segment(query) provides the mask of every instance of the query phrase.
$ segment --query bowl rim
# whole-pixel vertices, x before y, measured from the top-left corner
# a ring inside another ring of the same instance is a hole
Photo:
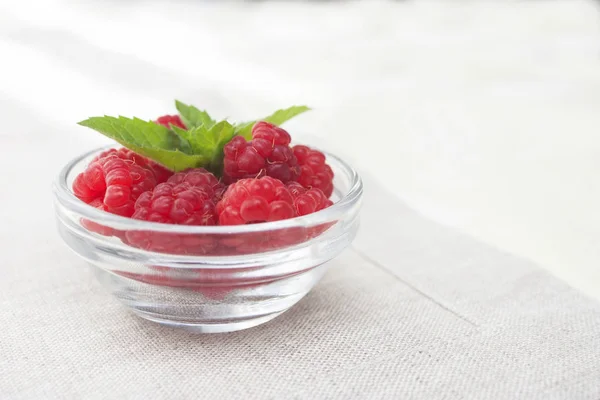
[[[362,180],[357,172],[348,164],[340,158],[328,152],[318,149],[323,152],[328,160],[332,159],[344,169],[351,181],[349,190],[341,199],[328,208],[303,216],[277,221],[245,225],[215,225],[211,226],[189,225],[181,225],[144,221],[121,216],[103,211],[91,206],[77,198],[67,184],[67,179],[72,169],[84,159],[102,151],[117,147],[119,144],[111,144],[93,149],[78,156],[69,161],[61,170],[53,185],[55,200],[70,211],[78,213],[82,217],[98,222],[113,228],[127,230],[137,230],[191,234],[227,234],[263,232],[281,229],[300,227],[308,227],[330,222],[344,215],[346,211],[361,200],[363,189]]]

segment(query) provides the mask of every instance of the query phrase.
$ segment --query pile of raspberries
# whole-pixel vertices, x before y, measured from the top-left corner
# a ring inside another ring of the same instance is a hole
[[[253,126],[252,139],[248,141],[243,136],[235,136],[224,148],[223,172],[220,178],[202,167],[174,173],[160,165],[125,148],[108,150],[98,155],[73,182],[73,193],[82,201],[104,211],[135,219],[162,223],[188,225],[239,225],[281,220],[305,215],[324,209],[332,204],[331,197],[333,190],[333,173],[323,153],[302,145],[290,146],[291,138],[288,132],[268,122],[258,122]],[[172,124],[186,129],[179,116],[164,116],[154,122],[167,126]]]

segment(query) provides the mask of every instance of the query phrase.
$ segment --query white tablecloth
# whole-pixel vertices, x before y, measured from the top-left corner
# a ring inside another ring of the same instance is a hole
[[[286,3],[94,2],[21,1],[0,3],[0,107],[2,118],[0,226],[4,260],[0,282],[0,399],[63,398],[446,398],[596,399],[600,397],[599,304],[535,266],[420,217],[399,198],[437,220],[456,227],[502,249],[531,258],[581,290],[599,295],[600,189],[597,183],[600,68],[597,48],[598,12],[591,2],[572,0],[543,2],[370,2],[311,4]],[[131,316],[95,283],[86,267],[62,245],[54,230],[50,191],[51,181],[67,159],[106,141],[73,123],[91,115],[120,114],[151,118],[169,111],[174,98],[198,104],[221,116],[245,119],[291,104],[309,104],[315,110],[287,126],[301,140],[317,142],[350,159],[367,179],[363,227],[354,247],[336,260],[322,283],[297,307],[265,326],[234,334],[198,337],[160,328]],[[392,234],[376,235],[384,227]]]
[[[585,296],[527,262],[481,244],[420,217],[367,176],[362,230],[352,247],[331,263],[331,270],[313,291],[291,310],[265,325],[232,334],[196,335],[160,327],[130,314],[99,286],[84,263],[59,243],[50,211],[25,220],[21,213],[12,228],[13,245],[5,251],[4,277],[0,283],[0,323],[4,328],[0,345],[0,399],[196,399],[200,398],[305,399],[327,398],[344,399],[582,399],[597,400],[600,396],[600,303]],[[20,191],[33,196],[35,189],[23,185]],[[36,178],[30,184],[43,185],[43,179]]]

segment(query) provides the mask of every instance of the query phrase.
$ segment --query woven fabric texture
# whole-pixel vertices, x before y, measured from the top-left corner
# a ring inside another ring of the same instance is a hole
[[[0,344],[0,399],[71,399],[90,398],[149,399],[246,398],[256,399],[377,398],[478,399],[600,399],[600,305],[532,265],[491,248],[420,217],[367,177],[362,229],[352,248],[335,260],[322,282],[302,301],[285,314],[263,326],[231,334],[194,335],[153,325],[130,314],[96,283],[88,268],[60,243],[50,217],[38,222],[37,232],[29,236],[30,251],[6,249],[0,290],[2,337]]]

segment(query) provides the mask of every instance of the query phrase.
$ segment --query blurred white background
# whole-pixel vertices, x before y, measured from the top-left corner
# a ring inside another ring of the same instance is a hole
[[[117,1],[20,1],[0,1],[0,114],[2,118],[2,170],[2,220],[5,227],[17,225],[10,211],[13,207],[31,207],[43,197],[48,215],[52,214],[49,191],[51,180],[67,159],[54,160],[52,150],[56,145],[68,148],[72,156],[106,141],[74,123],[91,115],[119,114],[149,119],[172,111],[175,98],[206,108],[219,116],[243,120],[294,104],[307,104],[315,110],[286,125],[293,133],[306,132],[314,144],[329,147],[352,158],[359,169],[380,179],[396,194],[422,213],[508,251],[529,258],[588,293],[600,297],[600,67],[600,10],[596,2],[580,0],[533,1],[281,2]],[[31,188],[27,202],[9,189],[19,175],[15,168],[32,168],[48,186]]]

